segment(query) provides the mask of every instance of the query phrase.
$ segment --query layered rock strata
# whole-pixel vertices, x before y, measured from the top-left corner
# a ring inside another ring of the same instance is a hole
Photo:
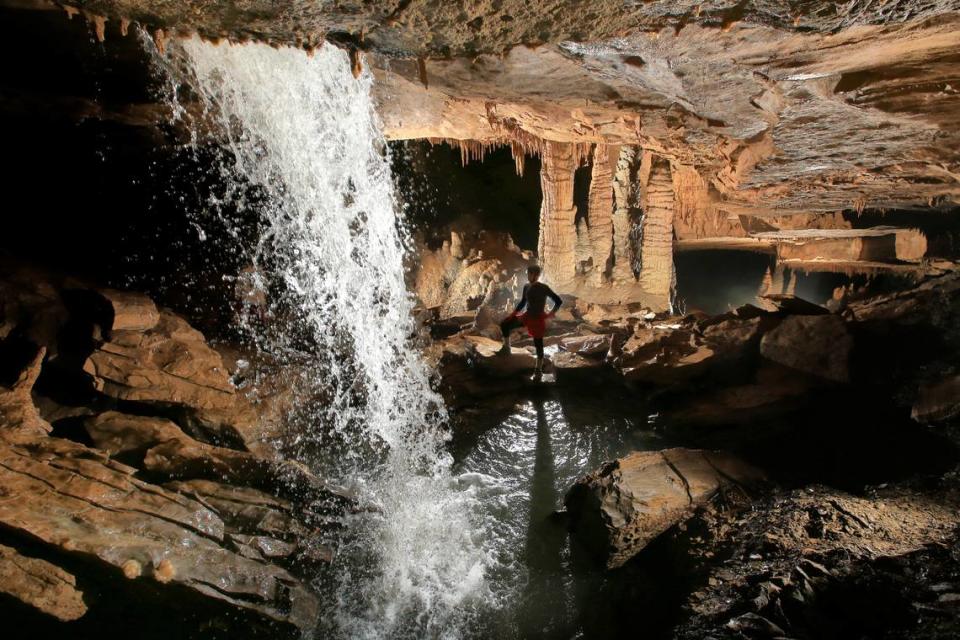
[[[286,567],[319,567],[333,557],[325,538],[341,513],[353,507],[351,499],[292,461],[246,451],[240,437],[220,437],[220,445],[198,441],[187,431],[202,421],[203,411],[216,411],[218,416],[247,415],[246,402],[233,386],[218,354],[181,318],[140,295],[99,289],[33,272],[5,272],[2,320],[9,329],[0,343],[3,383],[0,389],[0,523],[6,532],[0,554],[3,592],[58,620],[83,620],[98,599],[87,599],[87,589],[122,588],[123,581],[148,582],[153,590],[176,589],[178,606],[235,613],[254,624],[276,623],[276,632],[295,634],[312,630],[318,619],[318,599],[305,580]],[[243,434],[250,435],[257,422],[251,420]]]
[[[637,452],[608,464],[577,482],[565,496],[565,505],[569,516],[571,533],[575,540],[595,558],[610,568],[620,567],[659,535],[692,513],[693,509],[704,504],[725,486],[754,483],[762,478],[761,472],[725,453],[679,449],[668,449],[654,452]]]

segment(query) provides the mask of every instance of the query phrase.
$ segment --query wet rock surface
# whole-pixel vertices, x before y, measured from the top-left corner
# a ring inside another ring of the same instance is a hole
[[[639,452],[608,464],[593,474],[578,481],[565,497],[565,505],[570,521],[571,534],[576,543],[609,568],[621,567],[656,537],[688,516],[695,508],[704,504],[725,487],[754,484],[762,480],[762,473],[730,455],[716,452],[680,449],[667,449],[655,452]]]
[[[329,563],[333,554],[325,540],[352,499],[289,460],[247,452],[238,438],[220,438],[222,446],[195,440],[182,410],[201,415],[210,408],[232,413],[242,399],[223,367],[220,357],[184,320],[139,294],[88,288],[75,281],[62,286],[55,278],[30,274],[45,296],[6,297],[2,319],[10,328],[2,341],[4,381],[0,391],[0,522],[3,530],[0,557],[3,592],[38,612],[60,620],[101,620],[105,607],[97,594],[107,590],[129,591],[131,598],[143,588],[168,594],[179,608],[221,616],[233,611],[253,625],[274,624],[276,633],[296,634],[313,628],[319,615],[317,594],[295,572]],[[55,317],[55,325],[39,331],[32,323]],[[69,310],[62,314],[44,310],[44,305]],[[38,403],[57,426],[42,418]],[[56,400],[42,394],[53,391]]]

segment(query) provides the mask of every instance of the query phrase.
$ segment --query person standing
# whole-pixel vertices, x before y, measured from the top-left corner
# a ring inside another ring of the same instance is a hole
[[[513,313],[506,318],[500,323],[503,345],[498,353],[503,356],[511,354],[510,339],[510,331],[523,325],[527,330],[528,334],[533,338],[537,356],[535,376],[542,375],[544,355],[544,336],[546,328],[546,320],[553,317],[562,304],[562,299],[547,285],[539,281],[542,269],[539,265],[530,265],[527,270],[528,283],[524,286],[522,296]],[[549,312],[545,312],[546,301],[548,297],[553,303],[553,307]]]

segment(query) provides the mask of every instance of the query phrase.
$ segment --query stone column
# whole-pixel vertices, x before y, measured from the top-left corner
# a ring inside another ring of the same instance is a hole
[[[543,197],[540,220],[539,251],[544,281],[558,291],[572,291],[576,272],[576,209],[574,205],[574,174],[576,167],[572,145],[547,141],[543,146],[541,171],[541,185]]]
[[[619,160],[619,147],[599,144],[594,148],[588,204],[588,214],[589,236],[593,269],[591,276],[591,284],[598,287],[607,281],[612,267],[613,251],[613,179],[612,165]]]
[[[612,216],[613,260],[611,279],[615,285],[634,285],[636,280],[632,267],[633,255],[630,239],[632,213],[636,204],[636,184],[634,179],[636,158],[637,154],[635,148],[624,146],[620,152],[613,175],[614,208]]]
[[[639,276],[639,284],[644,292],[654,297],[655,304],[661,308],[669,308],[674,279],[673,248],[673,222],[675,210],[675,197],[669,164],[662,160],[655,160],[652,166],[649,180],[646,187],[641,250],[641,268]]]

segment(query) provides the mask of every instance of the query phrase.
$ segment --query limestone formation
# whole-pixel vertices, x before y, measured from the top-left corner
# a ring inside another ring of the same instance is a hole
[[[159,408],[171,408],[182,412],[187,420],[216,439],[254,445],[259,438],[257,419],[246,399],[237,392],[219,354],[208,346],[202,334],[188,325],[184,319],[168,310],[161,310],[156,325],[147,329],[118,329],[111,332],[109,338],[90,354],[82,369],[91,376],[95,389],[105,395],[119,400],[139,402]],[[140,326],[148,323],[152,316],[148,313],[130,321]]]
[[[606,465],[597,471],[579,480],[566,495],[565,503],[570,519],[571,534],[590,555],[610,568],[620,567],[659,535],[691,514],[694,509],[710,500],[722,487],[756,482],[763,476],[760,472],[728,454],[698,450],[669,449],[655,452],[636,452]]]
[[[83,616],[87,610],[82,593],[77,589],[75,576],[47,561],[22,555],[15,549],[0,544],[0,591],[62,621],[74,620]]]
[[[593,150],[587,220],[592,263],[592,283],[598,287],[609,280],[612,265],[613,237],[613,201],[612,164],[615,165],[619,158],[619,148],[599,145]]]
[[[540,218],[539,254],[543,269],[543,280],[549,284],[559,293],[568,293],[573,291],[576,272],[576,229],[575,225],[576,209],[573,202],[574,174],[576,167],[573,145],[552,142],[545,145],[542,157],[541,186],[543,197]]]
[[[658,161],[653,164],[646,189],[641,248],[639,282],[640,287],[657,301],[657,310],[667,308],[670,304],[675,281],[673,262],[673,223],[675,208],[674,190],[668,164]]]
[[[31,537],[49,545],[121,568],[131,559],[140,563],[147,578],[180,584],[212,598],[221,598],[276,620],[290,622],[304,629],[312,626],[317,612],[315,598],[284,570],[235,555],[221,546],[224,531],[221,519],[199,503],[133,478],[134,469],[110,461],[106,456],[65,440],[47,439],[27,445],[0,445],[0,478],[7,494],[21,498],[0,503],[0,523],[13,532]]]

